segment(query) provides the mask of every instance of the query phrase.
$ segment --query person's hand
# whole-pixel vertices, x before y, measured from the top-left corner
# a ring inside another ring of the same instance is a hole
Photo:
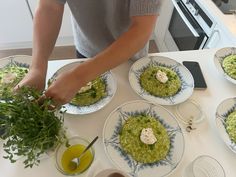
[[[29,71],[23,79],[15,86],[14,90],[18,90],[17,89],[22,87],[23,86],[29,86],[34,88],[40,91],[43,91],[45,87],[45,75],[41,70],[37,69],[30,69]]]
[[[66,71],[68,72],[61,73],[53,82],[50,86],[45,92],[44,95],[48,98],[52,99],[54,103],[55,103],[57,107],[67,103],[73,98],[81,86],[80,85],[79,79],[77,78],[73,72],[74,71]]]

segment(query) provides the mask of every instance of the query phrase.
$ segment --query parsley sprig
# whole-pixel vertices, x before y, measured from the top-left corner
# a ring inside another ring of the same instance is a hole
[[[66,140],[65,131],[63,127],[64,112],[53,111],[48,109],[53,102],[47,98],[40,106],[36,100],[41,96],[41,93],[31,88],[27,87],[23,87],[15,94],[11,93],[10,97],[14,98],[10,100],[8,99],[0,102],[0,128],[4,130],[2,137],[5,141],[3,145],[4,150],[7,154],[3,158],[9,159],[12,163],[16,162],[17,158],[21,156],[25,158],[23,162],[26,168],[31,166],[40,164],[40,156],[46,152],[53,148],[58,144]],[[3,97],[9,98],[9,95],[3,95]]]

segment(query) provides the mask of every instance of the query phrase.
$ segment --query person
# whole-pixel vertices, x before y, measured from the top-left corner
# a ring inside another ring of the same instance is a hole
[[[98,76],[133,57],[140,58],[147,55],[147,44],[155,26],[158,14],[158,9],[160,4],[159,0],[40,0],[36,11],[34,21],[32,63],[28,73],[17,86],[17,88],[27,85],[40,90],[44,90],[47,70],[47,65],[49,57],[54,47],[61,25],[65,3],[67,3],[71,10],[75,43],[76,49],[80,54],[91,59],[84,62],[77,67],[62,73],[57,78],[44,93],[46,97],[50,98],[58,105],[62,105],[69,102],[75,95],[79,89]]]

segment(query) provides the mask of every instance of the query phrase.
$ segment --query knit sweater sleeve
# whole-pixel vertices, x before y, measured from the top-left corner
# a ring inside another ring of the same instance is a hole
[[[130,0],[130,16],[134,16],[147,15],[154,15],[158,14],[160,6],[160,1],[162,0]]]

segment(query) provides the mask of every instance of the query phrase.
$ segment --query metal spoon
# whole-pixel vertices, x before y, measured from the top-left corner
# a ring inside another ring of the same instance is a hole
[[[73,171],[73,170],[77,169],[78,165],[79,167],[81,157],[85,154],[90,147],[95,143],[98,138],[98,136],[96,136],[90,144],[89,142],[89,144],[83,151],[79,156],[80,157],[77,157],[73,159],[69,162],[69,166],[68,164],[69,169]]]

